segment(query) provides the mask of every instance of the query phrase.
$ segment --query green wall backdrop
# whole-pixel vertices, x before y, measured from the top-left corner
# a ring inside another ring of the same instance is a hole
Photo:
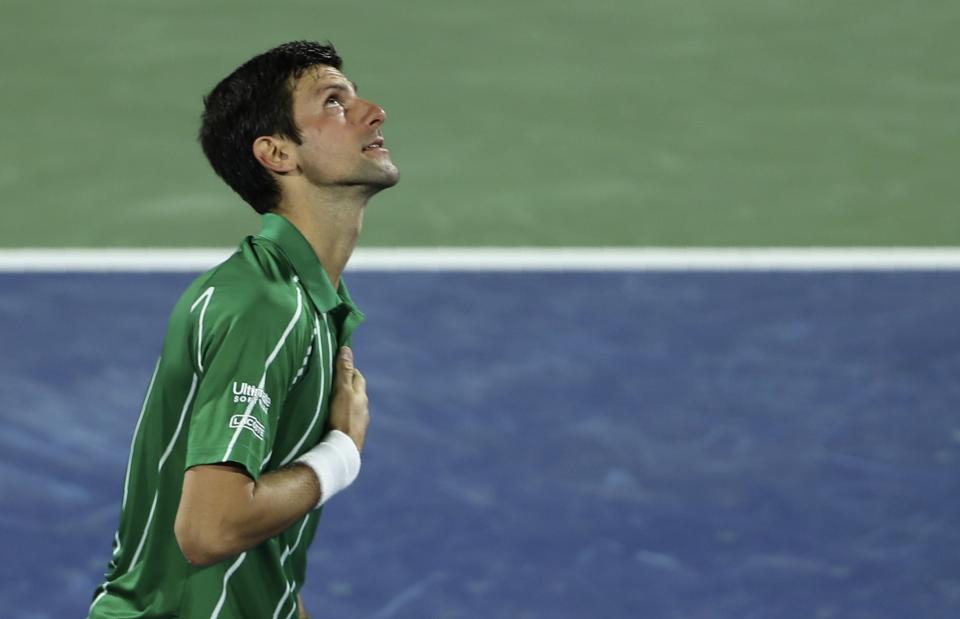
[[[347,73],[390,114],[385,133],[404,180],[372,202],[362,243],[367,246],[467,245],[784,246],[811,245],[955,245],[959,243],[960,147],[960,3],[944,1],[618,0],[565,3],[544,0],[473,2],[430,0],[352,3],[173,0],[162,2],[4,0],[0,9],[0,196],[0,246],[230,246],[257,226],[256,217],[209,169],[194,139],[203,93],[243,60],[280,42],[300,38],[331,39],[345,57]]]

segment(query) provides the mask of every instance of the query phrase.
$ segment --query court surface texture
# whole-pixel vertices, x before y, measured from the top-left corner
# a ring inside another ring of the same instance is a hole
[[[960,304],[960,272],[717,273],[353,273],[347,281],[368,319],[354,338],[357,362],[368,378],[372,421],[359,482],[329,505],[313,546],[303,597],[313,616],[345,618],[512,617],[786,618],[952,618],[960,616],[960,416],[960,334],[954,324]],[[170,310],[192,274],[0,274],[0,474],[1,610],[8,619],[82,617],[105,568],[117,519],[129,443]]]

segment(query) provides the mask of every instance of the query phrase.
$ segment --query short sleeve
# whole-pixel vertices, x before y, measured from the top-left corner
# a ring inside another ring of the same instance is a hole
[[[230,462],[241,464],[252,478],[257,479],[271,453],[283,404],[294,378],[298,361],[302,360],[309,336],[302,327],[303,299],[300,290],[290,289],[296,303],[265,302],[240,304],[231,309],[227,295],[210,294],[202,321],[198,320],[192,348],[199,379],[189,427],[185,468],[203,464]]]

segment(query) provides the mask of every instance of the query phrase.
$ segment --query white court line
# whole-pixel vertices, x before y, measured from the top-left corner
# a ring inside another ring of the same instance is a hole
[[[347,271],[663,271],[731,271],[930,270],[960,270],[960,248],[944,247],[922,248],[899,247],[875,248],[640,248],[611,247],[607,248],[459,248],[440,247],[436,248],[359,248],[348,265]],[[0,249],[0,272],[198,272],[210,268],[228,257],[234,250],[222,248],[68,249]]]

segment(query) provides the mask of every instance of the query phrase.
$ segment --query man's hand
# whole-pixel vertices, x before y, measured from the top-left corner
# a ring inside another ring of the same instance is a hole
[[[297,598],[298,608],[298,619],[309,619],[309,616],[306,611],[302,598],[299,593]]]
[[[330,418],[329,422],[332,429],[338,430],[348,435],[355,443],[358,450],[362,451],[365,440],[365,435],[369,421],[368,402],[366,391],[366,382],[360,371],[353,366],[353,359],[352,350],[348,347],[342,347],[339,351],[337,358]]]

